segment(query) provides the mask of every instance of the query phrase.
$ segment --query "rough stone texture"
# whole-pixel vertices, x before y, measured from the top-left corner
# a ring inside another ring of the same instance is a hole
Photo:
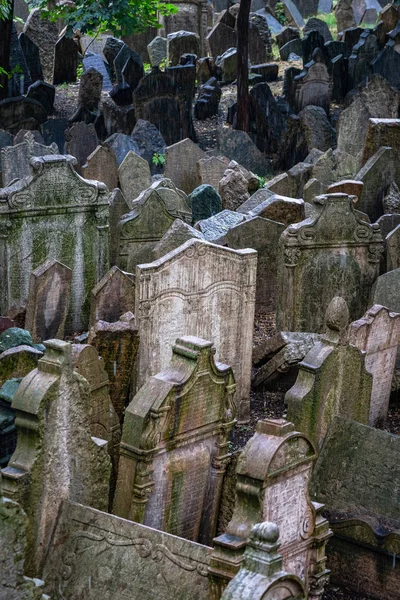
[[[134,140],[128,135],[121,133],[113,133],[110,137],[106,139],[103,145],[110,150],[114,154],[117,161],[118,166],[121,165],[128,152],[132,151],[139,154],[138,146]]]
[[[133,273],[137,264],[153,261],[153,249],[156,243],[160,240],[176,218],[180,218],[190,223],[192,219],[191,211],[186,201],[186,195],[175,187],[171,181],[166,178],[156,182],[138,198],[132,211],[123,217],[119,229],[119,247],[118,267]]]
[[[167,38],[157,35],[147,46],[151,66],[154,67],[154,66],[159,67],[162,63],[166,61],[167,57]]]
[[[220,179],[223,177],[225,171],[228,166],[230,161],[228,158],[221,156],[202,157],[197,163],[197,167],[199,179],[202,185],[207,184],[213,186],[217,191]]]
[[[241,213],[248,214],[254,209],[266,200],[274,196],[273,192],[268,189],[264,188],[260,188],[250,196],[250,198],[237,208],[237,212]]]
[[[224,236],[216,240],[215,243],[227,246],[234,249],[240,249],[251,248],[257,250],[256,306],[256,312],[273,312],[276,310],[277,298],[277,278],[278,260],[277,251],[280,236],[284,230],[285,226],[267,218],[261,218],[257,216],[252,217],[230,228]]]
[[[76,171],[80,174],[82,174],[82,167],[87,161],[88,157],[94,152],[98,145],[98,137],[93,123],[87,124],[81,121],[73,124],[70,128],[65,131],[66,147],[67,153],[73,156],[77,159]]]
[[[378,150],[364,165],[356,175],[356,179],[363,182],[363,188],[356,207],[368,214],[370,218],[374,221],[383,214],[383,199],[390,185],[397,180],[400,173],[398,162],[395,151],[391,147],[382,146]]]
[[[398,185],[394,182],[392,182],[389,187],[388,191],[382,201],[384,213],[396,213],[400,212],[400,191]]]
[[[53,142],[57,144],[60,154],[64,154],[65,141],[65,137],[64,133],[67,128],[69,123],[67,119],[59,119],[56,118],[48,120],[42,124],[42,133],[46,144],[50,146]]]
[[[358,162],[356,158],[349,154],[339,149],[334,150],[330,149],[320,156],[312,166],[310,177],[318,179],[323,184],[327,186],[337,181],[344,179],[348,179],[357,178]]]
[[[25,33],[21,32],[18,37],[19,43],[27,65],[32,82],[35,82],[39,80],[43,81],[43,75],[42,68],[40,60],[39,48]],[[22,0],[23,6],[27,6],[24,0]]]
[[[0,376],[0,386],[4,385],[5,381],[15,378],[21,378],[37,367],[37,362],[43,355],[43,351],[30,345],[22,343],[3,351],[0,354],[0,365],[1,369]]]
[[[400,268],[400,223],[386,236],[386,270],[389,271]]]
[[[277,553],[279,546],[279,529],[275,523],[263,522],[253,526],[245,549],[242,567],[221,596],[221,600],[258,600],[274,596],[283,600],[288,600],[295,597],[301,600],[305,600],[306,596],[305,587],[301,579],[294,575],[286,573],[283,569],[283,563],[281,555]]]
[[[180,57],[185,53],[194,54],[200,57],[200,36],[191,31],[184,31],[176,31],[167,35],[167,57],[168,61],[172,66],[180,64]]]
[[[109,265],[115,265],[118,263],[119,249],[119,232],[120,220],[122,216],[128,213],[130,209],[120,189],[116,187],[110,195],[109,200],[109,258],[110,256]]]
[[[125,157],[118,170],[121,189],[128,204],[132,206],[134,201],[136,200],[143,190],[147,189],[151,184],[151,177],[150,168],[148,162],[133,151],[129,151]]]
[[[195,238],[200,239],[204,239],[203,234],[180,219],[176,219],[161,239],[155,246],[153,251],[154,259],[156,260],[164,256],[168,253],[177,248],[190,239]]]
[[[381,431],[344,418],[337,418],[330,430],[318,461],[312,480],[312,488],[318,500],[326,502],[333,529],[337,536],[333,538],[330,553],[330,563],[335,569],[335,581],[352,590],[355,595],[361,593],[395,600],[397,592],[398,569],[392,564],[399,538],[399,517],[397,509],[397,494],[399,437],[386,431]]]
[[[28,543],[25,567],[27,574],[40,575],[43,569],[44,560],[59,507],[62,499],[70,499],[104,510],[108,503],[108,484],[110,473],[110,465],[105,441],[90,437],[89,412],[89,384],[73,371],[71,345],[58,339],[46,342],[46,355],[38,361],[38,368],[23,378],[12,403],[17,415],[18,444],[8,466],[2,470],[4,493],[13,500],[18,501],[29,516]],[[32,395],[32,388],[37,391]]]
[[[281,32],[276,35],[276,41],[279,48],[280,48],[290,41],[294,39],[300,39],[300,33],[298,29],[294,27],[285,26],[281,31]]]
[[[222,201],[220,196],[216,190],[212,185],[202,184],[193,190],[188,199],[192,209],[192,219],[193,224],[202,219],[206,219],[218,213],[222,210]]]
[[[332,77],[330,76],[327,68],[323,61],[323,56],[321,51],[316,50],[313,54],[313,60],[306,64],[302,73],[294,78],[295,86],[295,90],[296,107],[298,112],[310,105],[322,107],[327,115],[329,112],[332,93]]]
[[[353,48],[352,53],[349,58],[348,65],[349,89],[353,88],[359,84],[365,82],[372,75],[371,64],[372,60],[377,56],[379,49],[376,36],[373,34],[371,29],[366,29],[361,35],[358,42]]]
[[[310,598],[316,598],[317,590],[322,595],[324,585],[327,580],[325,546],[330,534],[328,523],[322,516],[322,505],[312,503],[308,488],[316,453],[312,443],[304,434],[294,431],[294,425],[282,419],[276,420],[258,421],[255,435],[249,440],[238,461],[235,511],[224,535],[218,537],[214,542],[214,550],[211,560],[211,577],[218,579],[218,571],[234,575],[243,560],[244,546],[255,524],[264,521],[272,522],[281,532],[281,552],[284,570],[296,574],[310,592]],[[227,594],[228,598],[241,598]],[[213,566],[219,566],[215,572]]]
[[[398,161],[400,154],[400,119],[392,118],[369,118],[369,125],[366,137],[365,142],[362,160],[362,165],[377,152],[380,147],[392,147]]]
[[[218,190],[221,197],[223,208],[234,211],[242,204],[249,199],[250,195],[248,192],[248,185],[246,177],[243,174],[239,164],[232,160],[219,183]]]
[[[300,111],[299,116],[301,120],[306,142],[309,149],[317,149],[324,152],[336,145],[336,134],[327,117],[325,110],[320,106],[307,105],[304,109]]]
[[[52,143],[51,146],[46,146],[36,141],[33,133],[29,131],[24,136],[24,141],[13,146],[3,147],[1,151],[2,181],[3,187],[7,187],[10,183],[16,179],[22,179],[28,177],[31,173],[30,160],[33,156],[37,156],[53,155],[59,153],[56,144]]]
[[[215,361],[211,342],[191,336],[178,338],[172,349],[172,359],[167,368],[149,379],[133,398],[126,411],[121,442],[121,456],[113,512],[118,515],[193,541],[209,545],[215,536],[223,476],[229,456],[226,452],[228,437],[234,423],[236,411],[235,392],[236,388],[232,368]],[[144,488],[148,490],[145,503],[139,490]]]
[[[288,226],[288,225],[302,221],[305,217],[304,208],[304,201],[301,199],[289,198],[275,194],[259,204],[250,211],[250,216],[259,216]]]
[[[400,214],[397,213],[393,214],[384,214],[378,219],[376,223],[378,224],[383,238],[386,239],[389,234],[400,224]]]
[[[377,224],[371,225],[363,221],[354,211],[353,198],[343,194],[330,194],[315,198],[315,204],[318,209],[310,218],[288,227],[281,237],[280,244],[280,281],[277,317],[277,330],[295,331],[324,332],[325,311],[334,296],[341,296],[348,302],[351,320],[358,318],[366,311],[371,286],[378,275],[380,256],[382,249],[382,238]]]
[[[114,323],[109,323],[102,321],[98,321],[90,330],[88,340],[89,344],[93,345],[97,349],[98,353],[103,359],[104,363],[104,367],[108,374],[110,387],[110,397],[115,410],[120,420],[122,419],[125,407],[128,405],[131,380],[139,344],[138,330],[134,323],[134,315],[131,313],[125,313],[120,320]]]
[[[318,18],[313,17],[308,19],[306,24],[303,30],[303,35],[306,35],[310,31],[315,30],[319,32],[324,38],[325,42],[333,41],[332,35],[326,22]]]
[[[34,342],[41,342],[48,339],[64,339],[64,329],[70,302],[72,274],[72,269],[53,259],[49,259],[31,273],[30,280],[25,326],[30,332]]]
[[[220,151],[229,158],[237,162],[247,169],[261,176],[265,176],[269,172],[268,164],[265,158],[255,145],[248,134],[244,131],[234,130],[224,127],[218,131],[218,143]]]
[[[237,399],[239,419],[247,419],[249,415],[249,391],[251,372],[251,354],[255,300],[256,252],[250,249],[234,251],[199,240],[193,239],[152,264],[138,266],[136,277],[136,315],[141,343],[138,372],[138,388],[149,378],[167,366],[170,354],[170,347],[177,336],[188,333],[212,339],[216,347],[217,359],[233,367],[238,388]],[[203,320],[203,315],[212,309],[212,318]]]
[[[24,26],[23,33],[25,33],[30,40],[36,44],[39,49],[41,63],[45,80],[52,81],[54,64],[54,50],[58,37],[58,27],[57,23],[49,21],[40,17],[40,9],[34,9],[30,14]]]
[[[166,144],[161,134],[157,128],[149,122],[139,118],[132,132],[131,137],[134,142],[137,146],[140,156],[149,162],[150,169],[155,168],[153,161],[154,154],[165,154]]]
[[[378,277],[372,291],[370,305],[378,304],[386,307],[391,311],[396,312],[400,312],[400,268],[384,274]]]
[[[90,290],[108,269],[108,199],[104,184],[83,179],[74,171],[75,158],[56,155],[31,158],[32,174],[29,179],[20,181],[8,188],[4,188],[0,193],[0,228],[8,233],[2,244],[7,260],[0,259],[0,280],[8,283],[2,287],[0,299],[1,312],[6,313],[10,306],[27,298],[31,271],[39,266],[50,256],[72,269],[71,307],[67,322],[67,331],[82,331],[87,323],[89,312]]]
[[[78,55],[78,46],[73,38],[68,38],[65,34],[61,37],[60,37],[55,45],[54,54],[54,61],[53,78],[52,83],[55,85],[65,83],[75,83],[77,77]]]
[[[204,220],[198,221],[195,226],[204,236],[206,240],[214,241],[225,235],[230,228],[246,220],[247,215],[238,213],[235,211],[224,210],[214,216]]]
[[[328,194],[335,193],[344,193],[348,195],[355,196],[359,198],[362,192],[363,186],[363,182],[356,180],[343,180],[330,185],[326,190]]]
[[[339,33],[347,29],[354,27],[356,24],[353,10],[352,5],[353,4],[352,0],[339,0],[336,6],[335,10],[335,14],[337,25],[337,29]]]
[[[0,122],[2,127],[9,130],[13,135],[21,129],[38,129],[40,123],[44,123],[47,119],[47,112],[43,105],[36,100],[22,96],[8,98],[0,102]]]
[[[322,447],[326,434],[333,419],[339,415],[367,424],[369,417],[373,377],[366,369],[365,356],[358,348],[349,344],[346,329],[348,324],[349,314],[346,302],[340,297],[334,297],[328,307],[326,313],[326,332],[319,342],[315,344],[299,365],[299,372],[295,385],[285,394],[285,402],[288,407],[288,419],[294,422],[295,426],[306,433],[319,449]]]
[[[303,28],[305,24],[302,16],[300,12],[295,4],[292,0],[284,0],[283,5],[284,6],[285,16],[289,26],[293,26],[299,29]]]
[[[118,165],[114,153],[103,146],[98,146],[87,158],[87,163],[82,168],[82,174],[85,179],[100,181],[104,183],[110,191],[118,186]]]
[[[104,78],[101,72],[93,67],[89,67],[82,75],[80,79],[79,93],[78,102],[79,106],[84,107],[91,111],[97,111],[99,105]]]
[[[213,27],[208,34],[206,40],[210,50],[211,55],[215,60],[219,56],[223,55],[225,51],[236,46],[237,42],[237,35],[234,27],[235,21],[227,10],[225,11],[217,23]],[[228,19],[230,16],[232,27],[227,23],[224,17],[225,15]]]
[[[189,194],[200,184],[195,166],[197,162],[205,156],[203,151],[193,142],[187,138],[183,140],[167,147],[165,151],[165,169],[164,173],[165,177],[171,179],[178,188]]]
[[[349,326],[349,342],[366,353],[365,365],[367,369],[373,376],[373,381],[369,420],[368,425],[382,427],[385,422],[388,410],[391,387],[397,352],[397,347],[400,341],[400,314],[392,312],[380,305],[374,305],[363,317]]]
[[[44,575],[49,593],[61,592],[66,600],[74,600],[83,594],[92,599],[101,596],[106,588],[110,598],[117,598],[121,593],[121,585],[129,598],[139,594],[142,600],[152,600],[156,597],[165,600],[208,600],[208,566],[211,549],[206,547],[109,514],[99,512],[85,506],[64,502],[58,519],[53,542],[46,564]],[[88,576],[91,583],[88,591]],[[68,557],[74,557],[71,563]]]
[[[93,327],[97,321],[105,321],[112,323],[117,322],[124,313],[135,311],[135,290],[134,275],[130,273],[126,273],[120,270],[117,266],[113,266],[96,285],[93,289],[91,295],[91,302],[89,327]]]

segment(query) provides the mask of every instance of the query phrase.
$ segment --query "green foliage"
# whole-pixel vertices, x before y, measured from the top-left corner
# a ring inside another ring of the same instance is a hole
[[[150,26],[159,28],[158,16],[171,14],[177,12],[177,8],[171,4],[165,3],[159,0],[120,0],[116,1],[104,0],[76,0],[74,3],[70,2],[49,4],[47,0],[30,0],[30,6],[41,10],[44,17],[48,18],[53,21],[63,20],[67,27],[67,35],[72,36],[73,30],[79,30],[83,33],[95,32],[99,34],[112,30],[118,36],[127,35],[137,32],[143,31]]]
[[[330,31],[334,40],[337,36],[337,27],[336,16],[333,10],[329,13],[323,14],[318,14],[318,18],[322,20],[327,24]]]
[[[275,16],[279,23],[280,23],[285,26],[286,22],[286,18],[285,13],[284,6],[282,2],[277,2],[276,6],[275,7]]]
[[[151,67],[150,63],[144,63],[143,65],[145,73],[146,74],[150,73],[151,71]]]
[[[23,74],[24,72],[20,64],[16,64],[8,74],[8,78],[11,79],[13,75],[19,74]]]
[[[266,178],[258,175],[256,175],[256,176],[258,180],[258,189],[264,188],[266,184]]]
[[[11,3],[7,0],[0,0],[0,20],[6,20],[10,18],[12,16],[10,15]]]
[[[155,153],[152,158],[152,162],[157,166],[163,166],[165,163],[165,154],[157,153]]]
[[[77,70],[77,76],[79,79],[82,75],[84,71],[84,67],[82,63],[80,63],[79,65],[78,63]]]

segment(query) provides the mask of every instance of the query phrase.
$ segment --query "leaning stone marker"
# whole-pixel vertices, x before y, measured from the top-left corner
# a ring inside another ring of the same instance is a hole
[[[64,333],[64,328],[68,312],[71,289],[72,269],[53,259],[50,259],[31,273],[25,327],[31,333],[34,343],[54,338],[63,339]]]
[[[373,305],[361,319],[350,324],[349,329],[349,342],[366,353],[365,362],[366,368],[373,376],[369,421],[369,425],[376,427],[382,426],[386,419],[397,352],[397,348],[400,341],[400,314],[391,312],[385,307],[378,305]]]
[[[137,199],[141,192],[146,189],[151,185],[151,177],[150,168],[148,162],[132,151],[129,151],[126,155],[123,161],[119,167],[119,178],[123,194],[129,205],[132,206],[133,201]]]
[[[60,504],[63,499],[75,500],[105,510],[108,503],[108,484],[110,473],[110,466],[105,440],[91,438],[89,420],[89,384],[73,371],[71,344],[58,340],[51,340],[46,343],[46,354],[38,361],[38,367],[23,379],[14,397],[12,406],[16,412],[16,425],[18,433],[17,447],[8,466],[2,470],[4,493],[12,499],[19,502],[29,516],[28,551],[26,559],[26,572],[35,576],[41,572]]]
[[[392,311],[397,313],[400,312],[400,268],[399,268],[382,275],[377,279],[372,291],[370,305],[377,304],[382,305]]]
[[[135,304],[135,290],[134,275],[130,273],[126,273],[120,270],[117,266],[113,266],[110,270],[98,283],[93,289],[91,295],[90,327],[94,326],[96,321],[106,321],[110,323],[118,321],[123,314],[131,310],[134,314]]]
[[[136,274],[136,315],[141,341],[138,376],[138,386],[142,386],[150,376],[166,368],[169,362],[170,349],[177,336],[190,334],[213,340],[218,361],[231,365],[234,371],[238,389],[237,398],[239,419],[247,419],[249,414],[249,391],[251,372],[252,333],[255,303],[256,251],[248,249],[236,251],[211,244],[202,240],[192,239],[160,259],[150,264],[138,266]],[[212,313],[212,318],[205,319],[203,315]]]
[[[326,312],[326,333],[312,348],[299,365],[299,372],[295,385],[285,394],[285,402],[288,406],[288,419],[294,422],[296,427],[307,434],[317,447],[321,448],[326,434],[332,420],[339,415],[367,424],[369,419],[372,386],[373,382],[372,376],[366,369],[365,356],[358,348],[349,344],[346,331],[349,314],[344,298],[334,297]]]
[[[378,275],[380,255],[382,248],[382,238],[377,224],[371,225],[361,220],[354,210],[353,203],[354,197],[339,193],[317,196],[314,201],[318,209],[312,216],[304,221],[289,226],[282,235],[280,242],[280,281],[277,317],[277,329],[287,331],[323,332],[325,312],[333,297],[337,295],[342,296],[348,303],[351,319],[359,318],[367,308],[371,286]]]
[[[187,336],[178,339],[172,349],[172,359],[167,369],[149,379],[134,397],[126,410],[121,443],[121,453],[119,473],[113,509],[115,514],[193,541],[209,544],[215,535],[224,473],[230,456],[227,450],[229,432],[233,426],[236,411],[234,378],[232,370],[229,366],[214,362],[212,343],[199,338]],[[143,502],[142,490],[146,490],[146,501]]]
[[[24,141],[13,146],[5,147],[1,150],[1,157],[2,177],[3,187],[7,186],[15,179],[20,179],[27,177],[31,174],[30,159],[35,156],[35,157],[58,154],[58,147],[54,142],[50,146],[46,146],[35,141],[33,132],[28,131],[24,137]]]
[[[198,161],[204,157],[204,152],[193,142],[188,138],[167,147],[165,153],[165,169],[164,176],[171,179],[178,188],[189,194],[198,186],[200,182],[198,178],[195,166]]]

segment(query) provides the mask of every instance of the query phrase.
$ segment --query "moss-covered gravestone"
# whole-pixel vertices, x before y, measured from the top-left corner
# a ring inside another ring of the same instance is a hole
[[[288,417],[298,429],[308,435],[318,448],[322,446],[326,433],[332,420],[339,415],[365,424],[369,422],[371,396],[373,377],[366,369],[366,359],[364,354],[356,347],[349,344],[347,330],[349,317],[347,305],[341,297],[334,297],[326,312],[326,332],[299,364],[299,371],[295,385],[285,394],[285,402],[288,407]]]
[[[316,455],[315,449],[307,436],[294,430],[293,424],[282,419],[258,421],[255,435],[248,442],[238,460],[235,509],[225,533],[214,540],[214,550],[211,561],[210,573],[214,594],[211,599],[217,600],[225,587],[243,565],[244,550],[253,526],[261,521],[271,521],[279,527],[281,532],[281,552],[284,570],[298,576],[309,591],[309,600],[316,600],[321,597],[329,572],[326,568],[325,545],[331,534],[327,520],[322,517],[323,505],[310,502],[309,483]]]
[[[87,380],[74,372],[70,344],[59,340],[46,341],[46,354],[38,361],[38,366],[23,379],[13,399],[12,407],[16,412],[16,424],[18,435],[17,447],[7,467],[2,470],[4,494],[19,503],[29,516],[28,541],[25,567],[27,575],[40,576],[47,549],[60,504],[63,499],[69,499],[101,509],[106,510],[108,505],[108,489],[110,473],[110,462],[107,453],[107,441],[91,438],[90,423],[90,389]]]
[[[64,339],[64,328],[68,312],[71,290],[72,270],[56,260],[49,259],[31,273],[25,327],[31,334],[34,342],[41,342],[48,339]]]
[[[234,375],[230,366],[215,362],[212,343],[199,338],[187,336],[177,339],[173,349],[172,359],[167,369],[150,378],[134,397],[126,410],[122,437],[118,479],[113,510],[115,514],[193,541],[209,544],[215,534],[224,473],[230,457],[228,439],[236,414]]]
[[[361,220],[354,210],[353,202],[355,197],[338,193],[319,196],[314,201],[319,209],[304,221],[289,226],[281,236],[280,245],[279,285],[277,317],[277,330],[289,331],[323,332],[325,327],[324,320],[325,312],[333,296],[342,296],[348,304],[351,321],[360,318],[367,308],[371,287],[379,273],[380,254],[382,250],[382,239],[378,224],[369,224]]]
[[[25,177],[29,177],[31,172],[29,160],[33,157],[37,157],[47,155],[53,155],[58,153],[58,146],[53,142],[50,146],[46,146],[37,142],[34,137],[33,133],[29,131],[24,137],[24,141],[18,144],[5,147],[1,150],[2,180],[3,187],[9,186],[14,179],[21,179]]]
[[[138,372],[138,387],[144,385],[149,376],[154,375],[168,366],[170,358],[170,349],[178,335],[194,335],[211,340],[215,343],[217,360],[232,366],[237,384],[238,417],[242,420],[248,419],[250,407],[249,396],[250,389],[252,344],[255,303],[255,289],[257,254],[253,249],[234,250],[211,244],[203,240],[192,239],[155,262],[138,266],[136,276],[136,320],[139,328],[140,342]]]
[[[222,595],[221,600],[272,600],[276,599],[283,600],[289,600],[295,598],[299,600],[305,600],[307,596],[304,584],[298,577],[283,570],[283,561],[281,555],[277,553],[279,546],[279,529],[274,523],[266,522],[255,524],[250,533],[244,556],[243,566]]]
[[[0,243],[0,278],[3,283],[0,292],[0,312],[6,313],[10,305],[27,299],[31,272],[49,258],[53,258],[73,270],[72,281],[71,304],[66,326],[67,332],[83,330],[88,322],[91,290],[108,269],[108,195],[103,183],[82,179],[74,170],[75,158],[56,155],[31,158],[32,173],[30,177],[0,191],[0,228],[3,233]]]

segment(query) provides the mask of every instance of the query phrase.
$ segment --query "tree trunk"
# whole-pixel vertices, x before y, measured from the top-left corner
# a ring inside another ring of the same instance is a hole
[[[10,52],[11,38],[13,19],[13,10],[14,0],[6,0],[9,7],[9,19],[1,20],[0,18],[0,67],[8,72],[10,70],[9,66]],[[0,101],[8,96],[8,75],[0,72]]]
[[[249,130],[249,105],[248,82],[249,70],[248,66],[249,44],[249,19],[251,0],[241,0],[237,21],[237,122],[236,129],[242,130],[248,132]]]

